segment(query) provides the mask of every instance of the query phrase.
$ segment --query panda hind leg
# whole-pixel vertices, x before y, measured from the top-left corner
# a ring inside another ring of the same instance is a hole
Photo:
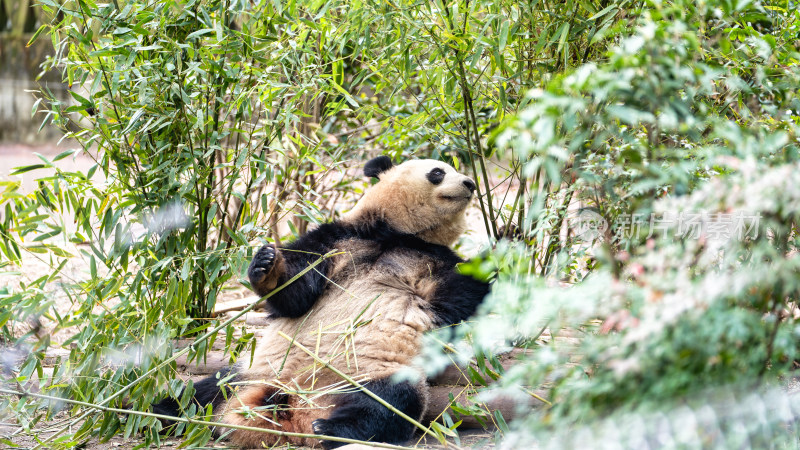
[[[195,390],[192,401],[200,410],[210,404],[215,409],[224,402],[226,397],[230,394],[231,390],[227,384],[238,380],[238,374],[232,374],[232,368],[224,368],[217,374],[208,377],[198,382],[193,384]],[[161,401],[151,406],[151,412],[164,416],[172,416],[177,417],[182,416],[184,412],[179,405],[178,401],[171,397],[166,397]],[[173,425],[174,421],[161,417],[160,422],[166,427]],[[178,397],[182,395],[182,390]]]
[[[361,391],[334,396],[334,401],[337,405],[328,418],[315,420],[313,426],[315,434],[326,435],[365,441],[381,442],[392,444],[403,444],[412,438],[415,426]],[[426,406],[427,393],[422,391],[420,386],[407,382],[394,383],[389,378],[367,382],[365,387],[408,416],[420,420]],[[325,449],[331,449],[346,445],[342,442],[322,440],[322,444]]]

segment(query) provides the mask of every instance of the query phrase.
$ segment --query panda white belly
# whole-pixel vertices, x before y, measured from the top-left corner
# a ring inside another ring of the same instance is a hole
[[[339,377],[323,369],[323,365],[281,335],[293,337],[296,342],[313,351],[323,360],[350,376],[366,379],[384,378],[411,364],[413,359],[419,352],[421,335],[434,327],[433,318],[428,306],[436,285],[432,278],[425,276],[425,264],[408,265],[408,256],[397,252],[380,255],[375,263],[362,265],[355,262],[364,255],[362,243],[352,242],[342,246],[352,250],[337,258],[335,265],[343,276],[331,276],[332,282],[307,314],[298,318],[275,318],[259,338],[255,361],[246,365],[246,378],[277,379],[287,382],[291,380],[304,387],[320,387],[319,383],[335,383],[342,381]]]

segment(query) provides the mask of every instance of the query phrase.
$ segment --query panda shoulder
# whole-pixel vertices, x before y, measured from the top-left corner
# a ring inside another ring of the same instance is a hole
[[[350,240],[357,240],[367,244],[374,250],[400,252],[413,259],[417,255],[423,255],[430,259],[438,261],[447,266],[453,266],[464,261],[453,250],[446,246],[427,242],[416,236],[399,232],[382,221],[378,220],[353,223],[334,221],[322,224],[301,236],[286,248],[297,250],[324,253],[328,250],[339,247],[342,242]]]

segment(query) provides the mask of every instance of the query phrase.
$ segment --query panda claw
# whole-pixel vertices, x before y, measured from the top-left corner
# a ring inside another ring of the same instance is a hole
[[[318,419],[312,422],[312,427],[314,434],[320,435],[324,435],[323,427],[324,423],[324,419]]]

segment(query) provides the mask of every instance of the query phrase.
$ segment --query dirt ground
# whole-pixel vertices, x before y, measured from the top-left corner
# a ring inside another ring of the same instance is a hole
[[[0,143],[0,181],[21,181],[23,192],[29,192],[36,188],[35,179],[53,172],[53,169],[42,169],[18,175],[10,175],[14,168],[28,165],[44,163],[38,154],[47,159],[51,159],[60,153],[73,147],[68,144],[31,147],[22,145]],[[468,213],[469,228],[466,241],[460,250],[467,255],[476,253],[486,240],[486,234],[478,207],[473,207]],[[465,448],[493,448],[493,432],[479,429],[473,429],[460,432],[460,445]],[[46,274],[51,270],[50,263],[36,254],[27,254],[23,259],[23,269],[19,277],[29,281]],[[241,285],[236,284],[231,286],[219,297],[217,308],[223,308],[256,300],[255,296]],[[116,437],[102,444],[95,439],[84,444],[80,448],[90,450],[127,449],[142,443],[141,440]],[[95,163],[90,157],[79,152],[58,162],[58,167],[63,170],[87,170]],[[72,259],[68,265],[62,272],[62,276],[76,280],[83,279],[88,275],[88,265],[80,257]],[[57,333],[52,333],[52,324],[42,323],[45,333],[50,333],[54,348],[72,335],[77,329],[62,330]],[[264,325],[264,313],[251,313],[242,318],[249,330],[257,333]],[[32,437],[16,435],[10,439],[14,446],[6,446],[0,443],[0,448],[17,448],[22,449],[33,448],[37,445]],[[66,314],[75,306],[65,297],[56,295],[56,308],[60,314]],[[445,448],[437,442],[429,438],[421,440],[417,448]],[[167,439],[162,443],[161,448],[178,448],[181,442],[179,439]],[[0,423],[0,438],[6,437],[17,428]],[[212,443],[206,448],[229,448],[223,444]],[[67,418],[64,413],[54,423]],[[184,372],[183,377],[189,378],[190,374]]]
[[[10,175],[14,168],[43,163],[38,154],[49,160],[64,151],[75,148],[75,146],[67,143],[37,146],[31,146],[19,144],[6,144],[0,143],[0,181],[22,181],[22,191],[31,192],[36,186],[35,179],[52,174],[54,169],[43,169],[16,175]],[[58,166],[63,171],[87,171],[95,162],[85,154],[79,153],[56,162]]]

